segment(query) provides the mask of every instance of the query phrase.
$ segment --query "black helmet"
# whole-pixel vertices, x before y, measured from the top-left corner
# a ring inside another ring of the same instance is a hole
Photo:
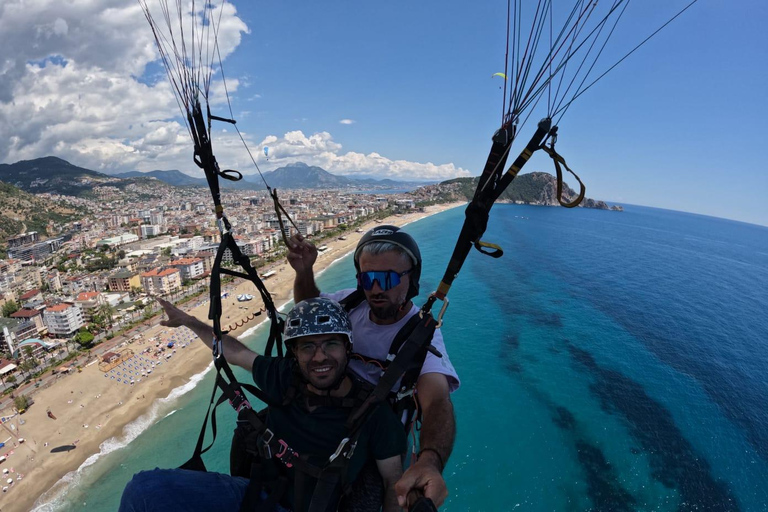
[[[391,225],[382,225],[374,227],[370,230],[362,237],[357,246],[354,255],[354,263],[357,274],[360,272],[359,258],[363,247],[371,243],[382,242],[392,244],[404,251],[411,259],[413,263],[413,269],[409,276],[409,289],[407,293],[406,300],[410,300],[419,294],[419,282],[422,265],[422,261],[419,248],[415,240],[407,233],[403,231],[398,227]]]

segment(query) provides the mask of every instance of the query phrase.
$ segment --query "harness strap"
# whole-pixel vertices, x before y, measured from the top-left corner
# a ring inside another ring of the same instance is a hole
[[[505,173],[501,174],[510,149],[513,137],[509,135],[510,128],[505,124],[494,137],[492,147],[473,199],[468,205],[465,211],[465,220],[445,273],[434,295],[439,299],[444,299],[469,254],[470,249],[474,246],[481,252],[496,257],[501,256],[500,247],[480,240],[487,228],[490,210],[494,203],[515,177],[537,149],[539,149],[544,138],[550,130],[551,120],[545,119],[540,122],[536,131],[524,149]]]
[[[270,194],[272,198],[274,203],[274,207],[283,240],[287,247],[288,245],[288,241],[281,213],[285,215],[286,219],[290,222],[297,231],[298,233],[299,229],[288,213],[281,204],[278,199],[277,193],[277,189],[271,189]]]
[[[413,330],[374,388],[372,392],[358,410],[351,415],[347,422],[349,426],[363,424],[373,409],[372,405],[385,401],[392,388],[408,369],[416,367],[420,369],[422,365],[436,328],[436,322],[430,313],[422,311],[418,314],[413,316],[409,321],[416,319],[413,323]]]
[[[563,157],[556,152],[555,147],[556,137],[552,137],[549,148],[543,144],[540,148],[550,156],[554,163],[557,176],[557,199],[561,206],[568,208],[573,208],[579,205],[584,198],[585,194],[585,186],[576,173],[571,170]],[[564,201],[562,196],[563,182],[561,164],[569,172],[573,175],[578,182],[580,187],[580,191],[578,195],[573,201],[569,202]]]

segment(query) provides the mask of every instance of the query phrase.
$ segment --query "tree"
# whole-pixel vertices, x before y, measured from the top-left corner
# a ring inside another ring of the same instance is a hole
[[[32,352],[32,348],[29,346],[25,346],[23,349],[24,356],[24,360],[28,365],[29,370],[35,369],[39,364],[39,360],[34,357]]]
[[[12,385],[14,385],[15,384],[17,380],[15,376],[13,375],[11,375],[7,377],[7,382]]]
[[[94,339],[94,335],[89,332],[84,328],[80,328],[82,329],[75,335],[75,341],[84,349],[88,348]]]
[[[15,300],[8,300],[2,307],[2,314],[4,317],[8,317],[12,314],[19,310],[19,306]]]
[[[22,395],[21,396],[17,396],[14,400],[14,404],[16,409],[20,412],[27,409],[29,405],[29,402],[26,396]]]
[[[105,301],[99,305],[97,309],[99,314],[102,318],[106,325],[111,328],[113,324],[113,316],[116,310],[112,305]]]

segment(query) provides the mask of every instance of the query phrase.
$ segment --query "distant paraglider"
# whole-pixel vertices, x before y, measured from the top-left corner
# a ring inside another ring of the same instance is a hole
[[[268,162],[269,158],[269,147],[265,146],[263,149],[264,154]]]

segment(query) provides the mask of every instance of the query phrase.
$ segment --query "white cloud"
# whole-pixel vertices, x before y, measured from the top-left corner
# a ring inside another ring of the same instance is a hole
[[[106,171],[178,169],[193,175],[202,175],[192,161],[190,139],[171,86],[158,65],[158,54],[153,36],[137,0],[0,0],[0,125],[0,163],[55,155],[83,167]],[[243,132],[257,162],[269,169],[297,161],[322,167],[334,173],[377,175],[381,177],[439,179],[469,175],[468,171],[450,165],[393,160],[376,153],[345,152],[327,131],[306,135],[301,131],[290,131],[281,136],[258,137]],[[213,0],[195,3],[209,9],[210,18],[221,19],[217,38],[224,60],[240,45],[242,36],[250,31],[231,3]],[[234,168],[251,175],[256,171],[236,132],[227,124],[215,123],[212,136],[215,152],[222,168]],[[223,81],[214,63],[209,99],[218,116],[229,117]],[[249,75],[227,76],[227,89],[231,96],[249,85]],[[262,95],[249,92],[244,101],[259,99]],[[263,152],[263,146],[271,147],[268,164]],[[345,126],[356,122],[351,119],[340,119]],[[193,17],[184,16],[185,23],[192,24]],[[235,112],[242,118],[250,113]]]
[[[263,155],[263,146],[269,146],[269,168],[273,169],[290,163],[299,162],[318,166],[332,173],[342,175],[370,175],[382,178],[417,180],[441,180],[463,176],[470,176],[470,172],[452,164],[435,164],[431,162],[424,163],[390,159],[377,153],[364,154],[355,152],[342,152],[342,146],[334,141],[329,133],[323,132],[307,136],[301,131],[287,132],[283,137],[271,135],[258,144],[258,162],[263,165],[266,159]],[[251,174],[246,168],[245,173]]]

